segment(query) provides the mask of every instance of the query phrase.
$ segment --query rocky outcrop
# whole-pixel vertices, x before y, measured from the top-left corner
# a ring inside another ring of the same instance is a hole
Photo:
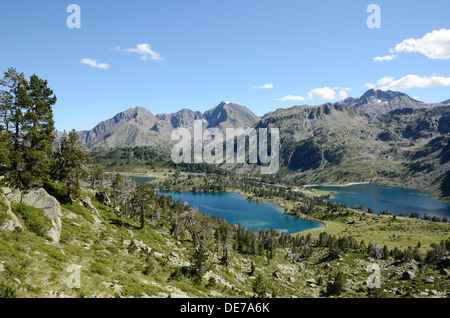
[[[43,210],[46,218],[50,219],[52,226],[47,233],[48,236],[53,239],[54,242],[58,243],[60,238],[61,232],[61,208],[59,203],[54,196],[49,195],[44,189],[40,188],[38,189],[34,189],[28,192],[22,194],[17,190],[12,191],[6,196],[10,202],[15,203],[19,203],[21,202],[30,206]]]
[[[21,226],[19,219],[17,217],[11,210],[10,202],[9,202],[4,194],[1,194],[0,199],[0,201],[7,205],[7,214],[9,218],[7,221],[2,224],[0,224],[0,230],[12,231],[17,228],[22,228],[22,224]]]

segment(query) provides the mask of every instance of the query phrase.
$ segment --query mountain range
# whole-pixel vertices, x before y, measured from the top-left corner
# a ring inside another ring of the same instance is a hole
[[[205,128],[218,127],[222,129],[233,127],[249,128],[253,126],[262,119],[272,116],[275,112],[271,112],[260,118],[244,106],[228,102],[222,102],[217,106],[203,113],[187,109],[183,109],[175,113],[153,115],[151,111],[141,107],[126,110],[109,119],[98,124],[92,130],[79,132],[81,138],[90,150],[96,151],[113,147],[134,146],[150,146],[165,150],[169,149],[171,131],[179,127],[192,128],[194,120],[202,120],[205,124]],[[383,91],[370,89],[359,98],[349,97],[342,101],[335,103],[335,105],[341,105],[356,109],[364,113],[374,115],[382,115],[398,109],[408,108],[415,109],[426,109],[450,104],[450,100],[432,104],[424,103],[416,100],[403,93],[390,91]],[[286,109],[278,109],[276,113],[291,112],[295,109],[307,109],[313,107],[307,104]]]
[[[333,104],[329,103],[317,106],[302,105],[284,109],[280,108],[259,118],[244,106],[225,102],[203,113],[187,109],[183,109],[175,113],[153,115],[149,110],[139,107],[127,110],[99,124],[90,131],[83,131],[79,133],[89,150],[94,151],[114,147],[137,146],[149,146],[162,151],[169,151],[174,142],[170,140],[173,129],[181,127],[192,129],[194,120],[203,120],[204,128],[217,127],[224,129],[230,127],[250,127],[263,128],[276,127],[280,129],[280,163],[282,168],[278,177],[295,180],[299,183],[321,183],[367,181],[425,189],[445,197],[450,195],[450,100],[432,104],[421,102],[403,93],[390,91],[370,90],[358,98],[349,98]],[[225,169],[233,170],[238,173],[256,173],[257,169],[253,165],[224,165]]]
[[[359,98],[355,98],[349,97],[343,101],[337,103],[353,107],[369,114],[385,114],[397,109],[410,108],[414,109],[429,108],[445,105],[450,103],[450,99],[439,103],[425,103],[412,98],[406,94],[401,92],[376,90],[370,89]]]
[[[233,103],[223,102],[217,106],[203,113],[187,109],[183,109],[175,113],[169,114],[161,114],[153,115],[150,110],[139,107],[127,110],[118,114],[112,118],[102,122],[89,131],[83,131],[79,132],[81,139],[87,146],[89,150],[93,151],[105,149],[113,147],[134,146],[150,146],[162,150],[169,150],[171,143],[171,134],[174,129],[183,127],[184,128],[192,129],[195,120],[203,120],[205,128],[211,128],[218,127],[222,129],[237,127],[248,128],[254,126],[260,119],[247,108]]]

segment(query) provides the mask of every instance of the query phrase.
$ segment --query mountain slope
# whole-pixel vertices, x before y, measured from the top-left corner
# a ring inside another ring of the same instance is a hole
[[[347,106],[351,106],[355,108],[370,114],[385,114],[391,111],[396,109],[409,108],[418,108],[423,107],[426,105],[421,105],[415,100],[410,97],[406,94],[398,92],[388,91],[375,90],[371,89],[359,98],[348,98],[341,103]]]
[[[220,127],[222,129],[239,127],[245,129],[253,126],[259,121],[259,117],[252,113],[248,108],[233,103],[225,102],[221,102],[218,106],[211,109],[207,111],[203,114],[203,118],[208,122],[208,128]]]
[[[85,142],[89,150],[94,151],[115,147],[134,146],[149,146],[157,148],[161,150],[170,150],[172,144],[171,139],[171,134],[174,129],[182,127],[192,129],[195,120],[202,120],[205,124],[203,128],[210,128],[217,127],[223,129],[234,127],[248,128],[254,125],[259,121],[259,117],[255,115],[246,107],[231,103],[223,102],[216,107],[207,111],[203,115],[201,112],[184,109],[172,114],[159,114],[155,116],[149,110],[139,107],[134,108],[118,114],[112,118],[99,124],[91,130],[79,132],[81,140]]]
[[[95,150],[126,145],[135,146],[142,145],[156,146],[159,139],[158,132],[154,130],[158,120],[150,111],[140,107],[137,107],[118,114],[111,119],[100,123],[90,131],[80,133],[80,137],[87,145],[90,150]]]
[[[369,181],[425,189],[443,194],[442,178],[450,169],[450,106],[437,106],[430,109],[424,108],[409,108],[397,109],[383,115],[371,115],[356,108],[339,104],[327,104],[304,109],[292,109],[276,111],[259,122],[258,127],[280,127],[281,148],[280,157],[281,165],[289,170],[281,171],[285,178],[295,180],[299,183],[343,183]]]

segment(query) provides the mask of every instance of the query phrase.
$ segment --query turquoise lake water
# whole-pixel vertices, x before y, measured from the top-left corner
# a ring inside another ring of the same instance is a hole
[[[313,188],[328,191],[337,191],[331,196],[330,201],[338,203],[343,203],[350,207],[357,205],[362,205],[366,208],[372,208],[377,213],[387,210],[395,214],[418,212],[422,217],[425,213],[429,216],[450,217],[450,203],[445,202],[435,199],[428,193],[415,190],[392,187],[373,185],[375,184],[358,184],[346,186],[310,186]]]
[[[315,221],[307,220],[285,215],[283,209],[275,203],[261,203],[245,200],[243,195],[236,193],[207,193],[179,192],[159,191],[160,194],[171,195],[176,200],[180,199],[187,203],[192,207],[197,209],[203,214],[217,215],[233,224],[239,223],[242,226],[251,230],[272,229],[285,232],[287,234],[291,234],[306,230],[322,227],[321,223]]]

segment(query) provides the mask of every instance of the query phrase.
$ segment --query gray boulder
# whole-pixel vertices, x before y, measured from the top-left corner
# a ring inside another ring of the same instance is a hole
[[[49,195],[43,188],[38,188],[24,194],[22,198],[22,202],[30,206],[43,210],[45,215],[51,222],[52,226],[48,232],[47,235],[53,239],[53,241],[58,243],[60,238],[61,232],[61,208],[59,202],[54,197]]]

